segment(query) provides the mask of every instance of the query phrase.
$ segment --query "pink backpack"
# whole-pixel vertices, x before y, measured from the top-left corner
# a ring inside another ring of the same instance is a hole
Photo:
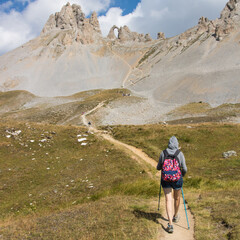
[[[165,150],[163,151],[164,155],[164,160],[162,168],[162,179],[167,182],[176,182],[180,179],[182,174],[181,173],[179,161],[178,157],[177,157],[180,152],[180,150],[177,150],[174,155],[172,155],[168,154],[167,150]]]

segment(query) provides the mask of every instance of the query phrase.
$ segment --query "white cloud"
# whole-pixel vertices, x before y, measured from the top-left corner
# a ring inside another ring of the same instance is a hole
[[[16,11],[12,10],[10,14],[7,14],[0,12],[0,34],[1,38],[0,45],[0,55],[2,52],[6,52],[19,46],[19,45],[24,43],[35,36],[31,34],[31,27],[26,22],[22,20],[22,15]]]
[[[130,14],[123,16],[122,11],[114,9],[109,9],[106,16],[101,16],[99,19],[103,34],[106,36],[110,28],[114,24],[118,26],[128,25],[132,31],[136,31],[140,33],[150,33],[153,38],[156,38],[158,32],[164,32],[166,36],[170,37],[178,34],[197,24],[199,18],[202,16],[208,17],[210,19],[214,19],[220,16],[220,12],[224,7],[228,0],[167,0],[142,0],[138,5],[136,9]]]

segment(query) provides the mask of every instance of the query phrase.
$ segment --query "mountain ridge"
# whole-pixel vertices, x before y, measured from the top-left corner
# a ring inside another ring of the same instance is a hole
[[[164,33],[158,33],[158,40],[152,40],[150,36],[131,32],[127,26],[119,27],[113,26],[106,38],[102,37],[96,13],[92,14],[90,18],[86,18],[80,6],[68,4],[64,6],[60,12],[50,16],[39,37],[0,57],[0,91],[17,90],[26,90],[34,94],[42,96],[50,96],[69,95],[81,91],[100,88],[107,89],[125,87],[138,94],[151,99],[158,104],[162,102],[183,104],[194,101],[206,101],[212,104],[221,104],[225,102],[240,102],[238,92],[240,85],[238,78],[240,72],[239,57],[237,53],[239,48],[240,34],[238,30],[240,23],[240,11],[239,0],[230,0],[221,13],[220,18],[211,21],[204,17],[200,18],[197,25],[181,34],[171,38],[165,38]],[[118,32],[116,37],[113,31],[117,28]]]

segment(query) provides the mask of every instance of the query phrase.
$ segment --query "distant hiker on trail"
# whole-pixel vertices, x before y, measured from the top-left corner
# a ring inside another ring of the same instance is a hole
[[[88,124],[89,128],[91,126],[91,122],[89,120]]]
[[[157,170],[162,170],[161,177],[161,185],[164,191],[166,202],[166,210],[169,222],[166,231],[173,234],[173,222],[176,223],[179,221],[180,217],[178,213],[180,203],[180,199],[181,189],[183,185],[183,177],[187,171],[184,154],[179,150],[179,144],[177,138],[174,136],[169,139],[168,148],[161,153],[157,167]],[[174,213],[172,207],[173,205],[172,190],[173,188],[174,206]]]

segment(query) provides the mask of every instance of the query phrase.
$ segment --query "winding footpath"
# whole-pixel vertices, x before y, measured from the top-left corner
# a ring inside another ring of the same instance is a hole
[[[179,209],[180,221],[174,224],[174,233],[172,234],[167,233],[165,229],[168,223],[167,216],[165,209],[165,199],[163,195],[163,191],[162,191],[160,208],[162,213],[161,217],[158,219],[159,225],[159,229],[157,239],[166,240],[194,240],[194,219],[189,209],[187,209],[187,213],[189,221],[190,227],[189,231],[188,228],[186,218],[183,201],[181,200],[180,208]],[[113,144],[118,148],[124,151],[130,155],[132,159],[133,159],[142,165],[148,165],[149,168],[156,168],[157,162],[142,151],[142,150],[130,145],[124,143],[115,139],[110,135],[103,131],[100,131],[91,124],[91,126],[88,126],[88,121],[86,116],[95,111],[103,106],[104,102],[102,102],[96,106],[96,107],[82,115],[82,121],[84,125],[88,127],[90,132],[94,133]],[[157,176],[159,180],[160,175],[158,172]],[[156,212],[157,210],[157,199],[156,201]],[[153,174],[148,172],[150,176]]]

